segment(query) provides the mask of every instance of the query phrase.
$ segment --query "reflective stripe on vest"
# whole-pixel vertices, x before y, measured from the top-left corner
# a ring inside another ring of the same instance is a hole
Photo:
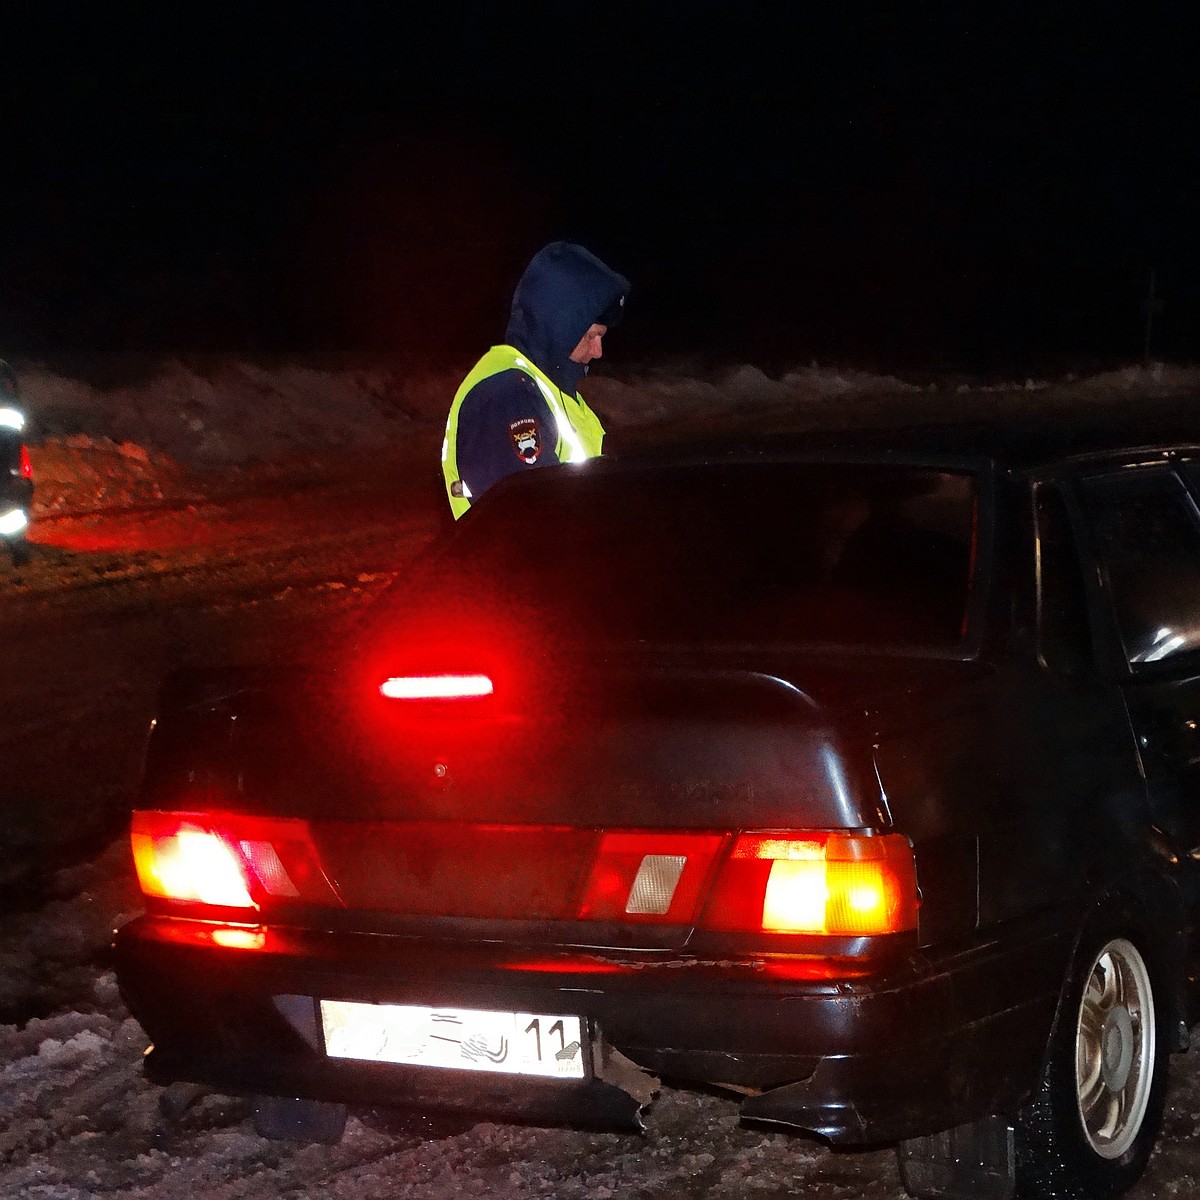
[[[442,470],[453,516],[457,519],[469,509],[472,498],[466,484],[459,475],[457,461],[457,437],[459,413],[463,402],[472,389],[484,379],[510,369],[520,369],[534,381],[548,406],[556,425],[556,455],[560,463],[577,463],[601,454],[605,432],[599,419],[579,394],[572,397],[563,392],[534,364],[514,347],[503,345],[491,348],[479,361],[460,385],[450,409],[442,450]],[[463,495],[456,495],[456,485]]]

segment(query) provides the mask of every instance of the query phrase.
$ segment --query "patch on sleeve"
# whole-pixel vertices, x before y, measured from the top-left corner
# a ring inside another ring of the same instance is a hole
[[[526,418],[509,423],[509,431],[517,456],[527,464],[535,463],[542,453],[542,443],[539,425],[534,418]]]

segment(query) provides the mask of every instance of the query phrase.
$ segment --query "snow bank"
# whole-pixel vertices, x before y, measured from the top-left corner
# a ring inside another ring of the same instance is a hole
[[[22,372],[22,389],[34,428],[45,438],[60,439],[76,434],[145,446],[193,466],[222,466],[274,459],[304,450],[376,445],[393,438],[431,414],[433,398],[393,369],[380,364],[353,368],[322,368],[297,362],[268,366],[229,359],[194,365],[168,360],[125,383],[91,364],[86,374],[105,382],[95,383],[38,365]]]
[[[62,437],[51,437],[30,448],[36,481],[35,516],[51,515],[65,511],[77,513],[102,508],[123,507],[200,498],[204,490],[190,472],[171,455],[151,450],[136,441],[115,442],[110,438],[77,433]]]
[[[385,363],[324,366],[295,361],[266,365],[229,358],[191,365],[174,359],[123,374],[96,362],[72,373],[42,365],[25,366],[21,377],[35,444],[60,446],[66,451],[110,449],[131,460],[167,457],[191,467],[224,467],[276,460],[303,452],[376,448],[439,432],[461,372],[420,372]],[[613,429],[669,423],[684,426],[735,410],[809,405],[832,399],[867,403],[882,396],[900,397],[940,386],[936,380],[923,387],[891,376],[809,365],[773,378],[751,364],[704,376],[655,367],[627,374],[597,373],[584,386],[590,401],[603,411]],[[1200,392],[1200,369],[1153,363],[1149,368],[1129,367],[1083,379],[956,382],[956,394],[1041,390],[1051,386],[1093,396]]]
[[[449,406],[462,372],[419,372],[383,363],[323,366],[294,361],[265,365],[225,358],[198,365],[172,360],[124,374],[95,363],[71,373],[41,365],[26,367],[21,376],[35,443],[85,451],[115,447],[127,458],[166,456],[190,467],[242,466],[311,451],[366,450],[439,435]],[[804,404],[833,397],[851,400],[918,390],[892,377],[818,367],[814,364],[774,378],[750,364],[703,377],[657,367],[629,374],[597,373],[586,383],[585,392],[615,430],[669,423],[685,427],[736,410]]]
[[[331,364],[296,360],[268,363],[218,357],[197,363],[171,359],[155,363],[95,360],[83,365],[20,364],[41,512],[186,501],[213,491],[213,473],[235,473],[305,459],[323,471],[336,470],[339,459],[375,453],[426,458],[436,455],[447,408],[468,363],[453,371],[422,371],[383,361]],[[929,381],[919,385],[889,376],[809,364],[773,378],[752,364],[706,374],[681,363],[612,374],[606,364],[584,387],[591,403],[603,413],[610,432],[637,436],[652,430],[681,436],[711,432],[740,420],[791,418],[801,424],[820,413],[868,411],[909,402],[914,395],[953,391],[959,405],[1005,392],[1057,391],[1099,403],[1124,400],[1139,394],[1200,394],[1200,370],[1161,364],[1123,369],[1085,379],[995,382]]]
[[[337,470],[339,459],[375,453],[431,459],[437,454],[447,408],[469,363],[451,372],[418,371],[383,361],[330,364],[294,360],[268,364],[222,357],[201,362],[100,360],[74,365],[19,364],[37,486],[37,515],[191,501],[213,493],[216,474],[229,486],[247,483],[241,473],[288,462],[323,471]],[[799,407],[822,397],[872,396],[906,387],[894,379],[808,367],[775,379],[749,365],[707,377],[683,374],[672,368],[654,368],[627,376],[597,374],[585,390],[612,430],[703,427],[732,414],[758,408]]]
[[[50,1012],[67,1003],[78,1005],[86,995],[89,1010],[112,1011],[116,989],[97,991],[96,961],[107,950],[113,928],[143,909],[142,898],[133,879],[128,844],[122,837],[96,860],[58,871],[48,883],[46,900],[40,907],[23,912],[6,912],[0,927],[0,1022],[15,1021]],[[25,1054],[36,1053],[42,1038],[70,1039],[79,1029],[65,1034],[49,1029],[19,1047]],[[14,1046],[0,1037],[0,1058]]]

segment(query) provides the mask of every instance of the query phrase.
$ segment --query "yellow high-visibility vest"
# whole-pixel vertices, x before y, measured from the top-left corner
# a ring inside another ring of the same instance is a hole
[[[465,397],[481,381],[493,375],[515,368],[527,374],[535,383],[546,402],[554,419],[557,433],[555,452],[560,463],[576,463],[601,455],[605,431],[599,419],[579,394],[570,396],[557,387],[529,358],[512,346],[502,345],[490,348],[460,384],[449,413],[442,450],[442,468],[450,506],[456,520],[470,508],[471,496],[459,473],[457,462],[457,437],[459,413]]]

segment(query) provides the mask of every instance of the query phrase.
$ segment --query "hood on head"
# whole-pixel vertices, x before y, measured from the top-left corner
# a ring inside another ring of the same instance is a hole
[[[630,283],[580,245],[557,241],[540,250],[530,262],[516,288],[505,341],[525,353],[564,391],[574,392],[587,368],[570,360],[571,353],[593,323],[602,323],[611,328],[619,321]]]

